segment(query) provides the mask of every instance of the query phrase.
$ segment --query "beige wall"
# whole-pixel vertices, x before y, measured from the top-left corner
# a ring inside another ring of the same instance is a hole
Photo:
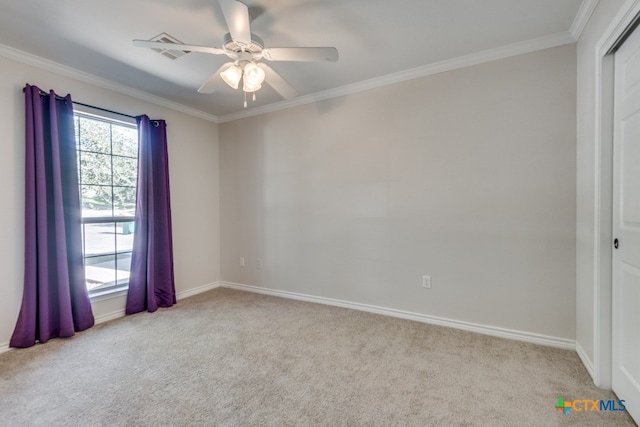
[[[575,45],[568,45],[501,60],[220,125],[222,255],[222,279],[231,282],[348,301],[574,340],[575,336],[575,219],[576,211],[575,78]],[[431,274],[434,288],[426,290],[421,287],[421,275]],[[264,269],[255,268],[258,257],[264,260]],[[246,257],[247,267],[239,267],[239,257]]]
[[[152,118],[167,119],[168,129],[176,287],[177,293],[185,293],[192,289],[218,281],[220,277],[218,154],[218,128],[214,123],[166,108],[7,59],[0,57],[0,130],[0,144],[2,148],[0,159],[0,199],[4,202],[0,213],[0,223],[3,231],[0,241],[0,270],[3,276],[0,285],[0,348],[6,346],[15,325],[22,296],[24,237],[24,101],[22,89],[26,83],[34,84],[44,90],[54,89],[59,94],[71,93],[74,100],[133,115],[147,114]],[[94,315],[101,316],[124,309],[124,297],[94,303]]]
[[[0,285],[0,345],[7,342],[14,326],[22,292],[23,232],[23,87],[26,82],[63,94],[70,91],[76,100],[131,114],[145,113],[168,121],[177,289],[181,293],[220,280],[355,302],[572,340],[575,336],[575,46],[570,45],[527,54],[221,125],[218,150],[218,126],[207,121],[0,57],[0,94],[11,103],[0,106],[4,152],[0,159],[0,188],[7,207],[0,212],[5,231],[0,243],[0,263],[5,279]],[[98,317],[123,309],[123,297],[93,304]],[[421,288],[421,275],[432,275],[433,290]],[[255,269],[257,258],[264,260],[264,269]],[[239,257],[246,257],[247,267],[238,267]]]

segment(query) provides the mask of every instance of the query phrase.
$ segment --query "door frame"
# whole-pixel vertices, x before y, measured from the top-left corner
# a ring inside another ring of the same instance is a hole
[[[595,140],[594,225],[594,263],[593,267],[594,291],[594,302],[593,359],[592,363],[578,348],[578,354],[589,371],[596,385],[603,388],[611,389],[612,367],[612,253],[613,171],[613,154],[614,58],[611,50],[620,45],[620,40],[628,31],[634,20],[640,13],[640,0],[626,0],[596,45],[595,52],[595,107],[594,128]]]

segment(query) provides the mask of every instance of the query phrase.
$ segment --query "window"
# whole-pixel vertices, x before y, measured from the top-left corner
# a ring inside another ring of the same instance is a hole
[[[128,286],[133,239],[137,176],[138,138],[136,125],[76,111],[75,116],[76,143],[78,158],[78,172],[82,212],[82,240],[87,288],[91,294],[124,288]]]

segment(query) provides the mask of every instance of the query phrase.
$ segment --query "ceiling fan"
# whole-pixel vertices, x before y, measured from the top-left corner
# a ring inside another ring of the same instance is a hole
[[[334,47],[299,47],[265,48],[262,40],[251,32],[249,11],[247,5],[237,0],[219,0],[229,33],[224,36],[222,48],[145,40],[133,40],[134,46],[166,50],[170,49],[219,55],[225,55],[233,61],[223,64],[197,91],[201,93],[214,93],[223,82],[234,89],[238,88],[241,80],[245,98],[244,107],[247,108],[246,97],[247,93],[253,93],[253,98],[255,102],[255,92],[261,88],[264,81],[268,84],[285,99],[291,99],[298,95],[297,91],[270,67],[260,60],[277,61],[305,61],[334,62],[338,60],[338,50]]]

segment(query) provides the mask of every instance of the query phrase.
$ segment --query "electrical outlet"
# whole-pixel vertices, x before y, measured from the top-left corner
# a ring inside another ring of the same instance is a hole
[[[423,288],[431,289],[431,276],[425,275],[422,278],[422,284]]]
[[[263,263],[262,259],[258,258],[256,261],[256,268],[258,269],[262,269],[263,267]]]
[[[240,257],[240,264],[239,262],[240,267],[244,267],[245,265],[245,259],[244,257]]]

